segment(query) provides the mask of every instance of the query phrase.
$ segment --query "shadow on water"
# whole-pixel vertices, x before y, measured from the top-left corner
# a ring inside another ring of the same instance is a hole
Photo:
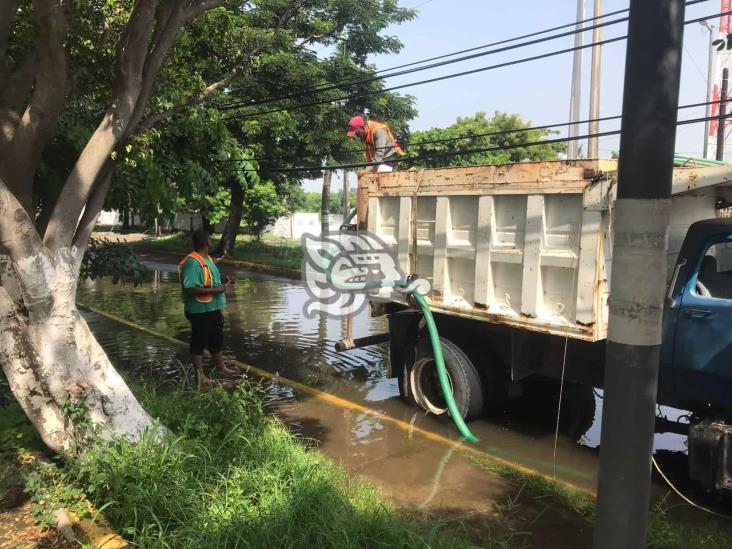
[[[226,353],[229,357],[306,384],[455,441],[459,438],[450,420],[425,415],[400,401],[396,381],[385,377],[386,349],[380,345],[341,354],[334,351],[334,344],[344,336],[344,322],[324,317],[308,318],[301,311],[308,296],[301,283],[243,271],[234,271],[238,278],[226,309]],[[592,491],[596,485],[596,472],[602,410],[602,392],[590,387],[568,389],[564,395],[555,463],[554,434],[559,388],[557,383],[536,381],[529,384],[523,398],[512,402],[504,414],[472,422],[470,428],[482,441],[476,446],[487,453],[561,479]],[[340,409],[271,381],[268,390],[281,401],[278,408],[293,429],[354,469],[387,481],[396,499],[409,492],[412,504],[420,497],[428,498],[434,470],[421,471],[419,463],[441,464],[446,446],[442,446],[432,461],[424,459],[426,448],[421,438],[387,425],[376,415]],[[151,270],[149,282],[135,288],[102,280],[81,284],[78,300],[177,339],[187,340],[190,326],[182,314],[181,293],[174,264],[149,258],[145,259]],[[172,350],[170,343],[94,315],[86,315],[94,332],[115,363],[125,370],[173,381],[191,373],[187,366],[187,351],[182,347]],[[685,461],[685,438],[674,434],[658,434],[655,447],[663,452],[658,460],[667,463],[675,478],[682,472],[677,464]],[[385,318],[371,318],[364,312],[353,318],[353,336],[360,337],[388,330]],[[454,496],[464,490],[475,490],[469,470],[450,473],[456,481]],[[418,481],[427,492],[416,497],[404,481]],[[454,468],[465,461],[450,458],[447,466]],[[678,411],[664,410],[667,415],[682,414]],[[443,489],[440,502],[451,493]],[[480,494],[474,493],[470,499],[478,502]]]

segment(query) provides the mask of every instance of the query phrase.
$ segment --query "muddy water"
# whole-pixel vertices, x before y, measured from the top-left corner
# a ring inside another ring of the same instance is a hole
[[[378,346],[341,353],[333,351],[334,343],[345,336],[343,322],[323,317],[308,319],[301,312],[307,296],[301,283],[242,271],[236,273],[237,277],[226,311],[226,353],[232,358],[309,385],[403,421],[403,425],[411,425],[457,441],[458,435],[449,419],[426,416],[400,401],[396,381],[385,377],[386,349]],[[463,502],[465,507],[485,506],[492,500],[483,491],[497,491],[479,480],[484,473],[449,451],[449,446],[426,445],[418,436],[383,421],[377,416],[333,407],[294,393],[288,386],[278,385],[281,412],[305,435],[317,439],[323,450],[357,471],[380,480],[395,499],[427,505]],[[566,413],[584,416],[565,422],[584,431],[571,436],[561,433],[554,449],[554,425],[556,399],[520,400],[505,416],[472,422],[469,427],[482,441],[475,446],[487,454],[563,480],[591,491],[595,488],[602,395],[595,390],[594,407],[566,406]],[[181,297],[175,267],[169,261],[145,258],[152,271],[148,282],[137,288],[112,284],[107,279],[82,284],[78,300],[178,339],[188,340],[189,326],[182,314]],[[179,378],[185,370],[179,365],[186,362],[185,349],[171,349],[171,343],[140,333],[94,315],[87,315],[95,334],[116,363],[125,368],[170,379]],[[386,331],[385,318],[369,318],[365,312],[354,319],[353,330],[355,338]],[[672,435],[659,437],[656,445],[673,450],[683,449],[683,440]]]

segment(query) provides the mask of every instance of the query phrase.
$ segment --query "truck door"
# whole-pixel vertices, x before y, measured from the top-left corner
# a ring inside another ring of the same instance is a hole
[[[704,243],[701,249],[702,253],[697,254],[681,296],[675,333],[673,360],[674,383],[676,396],[680,401],[691,404],[707,404],[726,407],[732,405],[732,234],[719,234]]]

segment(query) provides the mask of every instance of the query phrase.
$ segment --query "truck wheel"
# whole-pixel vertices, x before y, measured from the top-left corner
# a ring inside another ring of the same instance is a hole
[[[443,395],[429,337],[420,337],[417,343],[414,359],[405,368],[405,376],[401,383],[404,397],[422,409],[435,415],[443,415],[449,412]],[[484,401],[483,388],[476,368],[464,352],[452,342],[444,338],[440,338],[447,372],[453,391],[453,396],[464,420],[473,420],[483,413]]]

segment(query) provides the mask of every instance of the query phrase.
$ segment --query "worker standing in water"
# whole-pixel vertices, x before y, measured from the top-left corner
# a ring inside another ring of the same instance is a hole
[[[192,236],[194,251],[187,255],[179,264],[179,270],[184,300],[184,314],[191,324],[191,332],[189,348],[192,363],[196,370],[199,388],[207,388],[211,383],[203,369],[203,350],[208,349],[217,370],[220,374],[230,376],[238,373],[226,367],[222,356],[224,319],[222,311],[226,305],[225,292],[232,282],[228,276],[223,283],[218,269],[209,255],[210,245],[209,233],[203,229],[197,229]]]
[[[366,161],[374,164],[363,170],[369,172],[393,172],[400,157],[404,155],[404,150],[397,140],[388,124],[374,120],[368,120],[359,115],[354,117],[350,120],[347,134],[348,138],[358,137],[364,142]]]

